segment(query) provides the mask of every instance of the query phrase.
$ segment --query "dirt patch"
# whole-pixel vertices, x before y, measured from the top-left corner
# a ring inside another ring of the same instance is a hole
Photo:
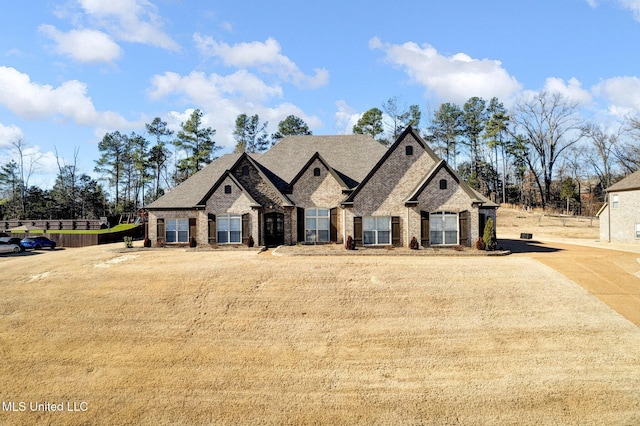
[[[87,402],[87,412],[0,412],[0,423],[11,424],[621,424],[640,423],[640,329],[610,309],[587,291],[549,267],[525,255],[500,257],[320,256],[281,257],[244,252],[165,250],[139,251],[125,261],[107,263],[122,256],[108,246],[55,251],[29,257],[1,258],[0,311],[0,387],[3,401]],[[32,282],[30,277],[56,270]],[[95,264],[110,264],[108,270]]]

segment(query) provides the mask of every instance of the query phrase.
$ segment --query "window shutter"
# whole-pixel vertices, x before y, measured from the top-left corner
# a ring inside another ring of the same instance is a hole
[[[251,236],[250,233],[250,214],[247,213],[242,215],[242,240],[244,245],[249,246],[249,240]]]
[[[297,210],[297,241],[300,242],[304,242],[305,240],[305,212],[303,208],[298,207]]]
[[[354,236],[353,238],[356,245],[362,245],[362,234],[363,236],[362,227],[362,217],[354,217]]]
[[[157,218],[157,232],[156,239],[158,240],[162,239],[163,241],[166,237],[165,232],[165,221],[163,218],[159,218],[158,220]]]
[[[333,242],[337,242],[337,223],[338,217],[337,212],[337,208],[332,208],[330,211],[330,241]]]
[[[424,247],[428,247],[430,244],[430,232],[429,213],[422,211],[421,214],[421,245]]]
[[[214,246],[217,242],[216,216],[213,214],[208,214],[208,236],[209,244],[214,244]]]
[[[189,218],[189,237],[191,238],[195,238],[197,233],[196,218]]]
[[[400,230],[400,217],[394,216],[393,215],[391,222],[392,244],[394,247],[398,247],[401,245]]]
[[[465,211],[460,213],[459,214],[459,219],[460,241],[460,245],[467,246],[465,247],[470,247],[471,245],[470,237],[469,233],[470,229],[470,211]]]

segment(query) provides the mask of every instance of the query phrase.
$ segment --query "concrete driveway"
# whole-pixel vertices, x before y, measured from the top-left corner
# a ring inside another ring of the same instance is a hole
[[[630,321],[640,327],[640,252],[614,250],[556,242],[507,239],[500,239],[500,245],[509,250],[516,256],[528,256],[554,269],[583,287]]]

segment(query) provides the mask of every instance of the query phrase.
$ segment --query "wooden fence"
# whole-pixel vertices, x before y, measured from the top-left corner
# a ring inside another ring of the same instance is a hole
[[[120,242],[124,242],[124,237],[129,236],[135,238],[144,238],[144,227],[141,225],[134,228],[124,231],[103,233],[99,234],[75,234],[57,233],[54,231],[46,231],[43,235],[56,242],[57,247],[65,247],[69,248],[90,246],[94,245]],[[37,234],[15,233],[11,233],[11,237],[23,238],[28,235],[35,235]]]
[[[7,232],[11,229],[25,226],[31,229],[48,231],[63,230],[100,230],[103,222],[97,219],[89,220],[84,220],[8,220],[0,221],[0,232]]]

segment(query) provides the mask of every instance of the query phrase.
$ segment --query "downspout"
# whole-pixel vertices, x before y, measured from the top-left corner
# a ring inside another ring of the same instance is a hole
[[[409,207],[405,207],[406,209],[406,228],[407,238],[405,242],[404,247],[409,247],[410,241],[410,225],[409,227],[410,214]]]
[[[347,240],[346,229],[346,207],[343,206],[342,210],[343,222],[343,230],[342,228],[343,234],[343,244],[346,244]]]
[[[612,211],[610,199],[610,194],[607,194],[607,198],[608,220],[608,242],[611,243],[611,217]]]

